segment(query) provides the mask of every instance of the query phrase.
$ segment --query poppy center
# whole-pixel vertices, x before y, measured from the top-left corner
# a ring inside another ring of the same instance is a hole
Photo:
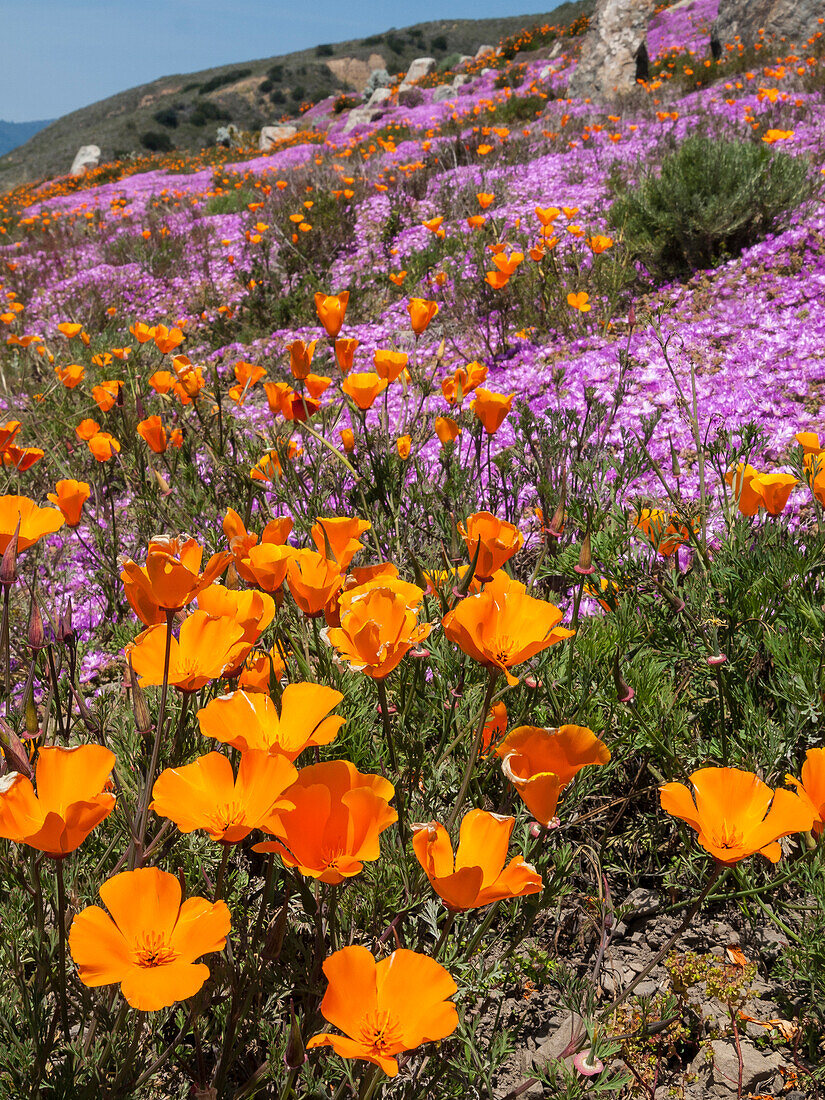
[[[212,823],[215,827],[215,831],[225,831],[234,826],[244,824],[245,818],[244,808],[234,801],[218,805],[212,815]]]
[[[495,639],[492,647],[493,659],[495,663],[502,665],[507,665],[511,654],[516,647],[515,641],[507,636],[500,636]]]
[[[323,845],[321,854],[322,862],[325,868],[334,870],[338,870],[338,860],[347,853],[346,844],[342,841],[337,842],[328,842]]]
[[[713,838],[714,844],[719,848],[724,850],[739,849],[743,846],[744,833],[742,828],[738,825],[729,823],[725,821],[719,830],[713,833]]]
[[[396,1017],[386,1011],[381,1011],[376,1009],[368,1013],[361,1024],[361,1036],[366,1046],[378,1051],[397,1050],[403,1046],[400,1024]]]
[[[152,968],[168,964],[175,961],[178,957],[178,953],[171,947],[158,932],[144,932],[135,945],[136,964],[142,967]]]

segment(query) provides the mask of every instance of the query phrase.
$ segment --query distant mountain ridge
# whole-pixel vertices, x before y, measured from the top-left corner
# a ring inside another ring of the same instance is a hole
[[[24,144],[39,131],[52,124],[53,119],[22,122],[12,122],[0,119],[0,156],[1,156]]]
[[[405,73],[415,57],[430,56],[447,69],[463,55],[474,55],[481,44],[496,45],[504,38],[545,23],[564,28],[594,8],[595,0],[577,0],[556,6],[546,13],[473,20],[444,20],[422,23],[336,44],[325,44],[289,54],[235,63],[193,73],[170,75],[125,91],[66,115],[50,123],[0,125],[44,127],[0,157],[0,193],[26,182],[67,174],[81,145],[100,146],[103,163],[135,153],[179,149],[192,153],[214,143],[217,127],[231,122],[244,132],[299,116],[302,104],[316,102],[331,95],[361,93],[371,69],[386,68],[390,74]]]

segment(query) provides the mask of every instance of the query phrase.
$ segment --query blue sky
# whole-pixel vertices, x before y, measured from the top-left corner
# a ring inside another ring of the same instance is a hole
[[[556,6],[552,0],[415,0],[409,5],[373,0],[236,0],[3,0],[0,51],[0,119],[23,121],[56,117],[128,88],[163,76],[271,56],[324,43],[356,38],[419,22],[450,18],[482,18],[546,12]]]

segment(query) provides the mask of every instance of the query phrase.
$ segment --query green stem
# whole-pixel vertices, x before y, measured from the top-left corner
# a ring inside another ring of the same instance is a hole
[[[448,937],[452,929],[455,919],[455,914],[451,909],[448,914],[439,938],[433,951],[432,957],[437,960],[440,956],[440,952],[445,945]]]
[[[169,672],[174,611],[166,609],[166,635],[163,676],[160,702],[151,759],[142,795],[129,863],[130,870],[141,862],[152,788],[157,767],[165,717]]]
[[[399,782],[396,788],[396,799],[398,808],[399,830],[402,846],[406,848],[407,837],[406,818],[402,782],[403,778],[399,769],[398,758],[396,752],[385,682],[384,678],[376,678],[375,682],[381,711],[384,739],[387,745],[391,769]]]
[[[65,917],[67,909],[63,871],[63,858],[55,858],[55,865],[57,885],[58,907],[57,917],[59,952],[59,968],[58,979],[60,1014],[66,1045],[70,1040],[66,978],[66,942]]]
[[[216,880],[213,901],[218,901],[222,896],[226,871],[230,849],[230,844],[223,842],[222,845],[223,850]]]
[[[449,833],[456,821],[468,791],[473,770],[477,761],[482,740],[484,727],[494,692],[499,673],[499,668],[492,668],[489,673],[487,686],[475,735],[456,800],[445,826]]]

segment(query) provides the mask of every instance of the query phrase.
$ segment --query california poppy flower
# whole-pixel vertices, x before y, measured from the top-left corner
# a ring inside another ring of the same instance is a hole
[[[108,461],[115,454],[120,452],[121,446],[119,442],[111,433],[105,432],[96,432],[88,441],[87,445],[94,458],[100,463]]]
[[[506,395],[490,391],[485,388],[480,387],[476,389],[472,408],[477,418],[483,426],[488,435],[493,435],[498,430],[511,409],[515,394]]]
[[[798,483],[798,479],[791,474],[779,472],[760,474],[752,479],[751,486],[759,495],[764,506],[771,516],[777,516],[782,512],[787,504],[791,492]]]
[[[374,365],[378,376],[391,382],[395,382],[407,366],[408,354],[385,349],[377,349],[373,356]]]
[[[495,201],[495,197],[493,193],[480,192],[475,195],[481,209],[486,210]]]
[[[437,302],[417,297],[409,298],[408,307],[413,332],[417,335],[421,335],[427,328],[439,311],[439,306]]]
[[[454,856],[449,835],[443,825],[433,822],[413,826],[413,846],[416,857],[424,870],[431,885],[450,911],[457,912],[483,907],[496,901],[539,893],[542,888],[542,880],[535,868],[520,855],[514,856],[505,868],[509,842],[516,819],[473,809],[461,821],[459,844]]]
[[[410,608],[407,598],[388,584],[380,584],[375,587],[369,587],[355,599],[350,592],[340,606],[340,627],[326,627],[321,633],[327,642],[334,647],[339,657],[357,671],[363,671],[374,679],[383,679],[398,665],[406,653],[425,639],[432,629],[430,623],[419,623],[417,609]]]
[[[589,294],[582,291],[575,293],[568,293],[567,298],[568,305],[572,308],[582,313],[590,311],[592,307],[589,303]]]
[[[269,693],[271,679],[280,680],[285,671],[285,663],[276,645],[270,649],[265,651],[253,649],[247,657],[238,677],[237,685],[240,690],[256,693]]]
[[[231,590],[219,584],[211,584],[198,594],[198,608],[214,617],[227,619],[237,624],[242,629],[242,636],[232,651],[224,675],[231,677],[239,673],[249,654],[263,632],[271,623],[275,614],[275,602],[271,596],[261,591]]]
[[[259,543],[259,537],[256,533],[247,531],[240,516],[230,507],[225,515],[222,526],[232,552],[235,567],[241,577],[249,583],[257,584],[256,575],[249,565],[248,558],[249,550]],[[289,517],[279,517],[268,522],[264,528],[260,538],[260,543],[278,546],[284,546],[293,526],[293,520]]]
[[[290,356],[290,367],[293,377],[297,380],[303,380],[310,373],[312,360],[317,341],[313,341],[308,344],[301,339],[297,339],[288,345]]]
[[[100,431],[100,427],[97,422],[90,418],[86,418],[76,427],[75,432],[79,439],[87,442]]]
[[[811,830],[815,817],[813,804],[784,789],[774,791],[752,773],[735,768],[709,767],[694,772],[690,777],[692,790],[683,784],[674,782],[660,787],[660,802],[665,811],[680,818],[697,831],[699,844],[722,864],[731,864],[758,852],[775,864],[781,856],[780,837]]]
[[[351,453],[355,447],[355,438],[354,433],[351,428],[340,429],[341,443],[345,453]]]
[[[152,867],[119,873],[102,884],[99,893],[110,914],[95,905],[85,908],[74,919],[69,936],[69,948],[83,984],[94,987],[120,983],[123,996],[132,1007],[142,1011],[155,1011],[191,997],[199,991],[209,976],[208,966],[194,961],[205,954],[223,950],[231,925],[230,913],[224,901],[212,903],[201,897],[191,897],[181,904],[181,886],[178,877]]]
[[[229,844],[241,841],[254,829],[261,827],[281,803],[282,792],[296,780],[298,774],[293,764],[285,756],[259,751],[249,751],[242,754],[236,780],[229,759],[217,752],[211,752],[186,765],[163,770],[153,785],[151,808],[160,816],[170,819],[183,834],[203,829],[212,840]]]
[[[558,625],[562,618],[562,612],[552,604],[529,597],[524,585],[498,572],[480,594],[465,597],[442,619],[446,637],[459,646],[466,654],[486,667],[503,671],[511,687],[519,681],[510,670],[544,649],[572,636],[575,632]]]
[[[342,391],[351,398],[358,408],[364,411],[368,410],[373,404],[378,395],[386,389],[389,383],[387,379],[383,379],[377,374],[373,372],[355,372],[347,375],[342,384]]]
[[[399,457],[403,460],[407,460],[410,456],[412,439],[410,435],[405,435],[396,439],[396,449]]]
[[[509,281],[510,276],[507,274],[500,271],[488,271],[485,277],[485,281],[494,289],[502,289]]]
[[[505,702],[499,702],[493,705],[484,724],[480,749],[480,755],[486,756],[494,742],[506,732],[508,715]]]
[[[339,338],[335,340],[334,348],[336,360],[341,373],[345,375],[352,370],[354,363],[354,354],[360,342],[356,339],[352,338]]]
[[[289,590],[298,608],[307,616],[316,617],[322,614],[325,606],[337,593],[341,586],[343,578],[336,563],[327,559],[323,553],[305,549],[295,551],[288,561],[286,579]]]
[[[28,549],[43,537],[54,533],[64,524],[64,517],[57,508],[42,508],[36,505],[34,501],[25,496],[7,495],[0,497],[0,556],[4,553],[19,524],[17,547],[18,553]]]
[[[564,725],[554,730],[522,725],[512,730],[494,750],[501,760],[503,774],[516,788],[519,795],[536,820],[546,826],[555,817],[559,796],[562,790],[584,766],[609,763],[611,752],[589,728],[572,725]]]
[[[357,517],[318,517],[310,530],[310,536],[320,554],[327,555],[327,545],[342,574],[347,570],[356,554],[364,548],[359,539],[372,528],[371,522]]]
[[[330,1045],[340,1057],[365,1060],[379,1066],[391,1078],[399,1072],[396,1054],[451,1035],[459,1025],[455,1005],[447,1000],[458,988],[443,966],[427,956],[401,948],[378,963],[364,946],[349,946],[334,952],[322,965],[329,984],[320,1006],[323,1017],[345,1034],[322,1033],[312,1037],[306,1042],[307,1050]]]
[[[20,421],[12,420],[0,425],[0,451],[5,450],[13,441],[19,432],[22,426]]]
[[[123,386],[123,381],[108,380],[92,388],[92,396],[95,401],[102,412],[107,412],[116,404]]]
[[[59,859],[80,846],[92,830],[110,814],[115,804],[115,796],[106,790],[116,758],[110,750],[93,743],[69,748],[59,747],[41,747],[38,753],[35,774],[37,795],[29,778],[17,772],[8,773],[0,779],[0,837],[28,845]]]
[[[89,484],[84,482],[70,479],[66,479],[56,482],[55,493],[47,493],[47,497],[52,503],[57,505],[68,527],[75,527],[79,525],[84,504],[89,497],[91,490]]]
[[[177,327],[167,328],[167,326],[160,324],[155,327],[153,334],[153,338],[156,345],[163,355],[172,351],[182,343],[185,337],[181,329]]]
[[[756,514],[763,503],[762,497],[753,484],[754,479],[759,476],[759,471],[749,464],[739,463],[736,467],[728,470],[725,476],[725,483],[732,488],[734,499],[741,513],[747,516],[752,516]]]
[[[147,551],[146,564],[141,566],[130,560],[124,561],[121,575],[127,598],[134,611],[145,624],[152,625],[165,621],[167,611],[179,611],[195,599],[197,595],[221,574],[231,559],[231,554],[225,551],[213,554],[201,573],[203,550],[194,540],[159,536],[150,541]]]
[[[82,330],[82,325],[78,323],[61,322],[57,326],[58,331],[63,335],[70,339],[80,334]]]
[[[458,424],[454,419],[447,417],[436,417],[434,421],[434,430],[442,446],[443,447],[450,443],[454,442],[461,430]]]
[[[247,394],[266,374],[266,368],[241,360],[234,365],[234,373],[237,383],[231,387],[228,392],[231,399],[239,405],[243,405]]]
[[[635,522],[635,526],[644,532],[656,552],[665,558],[690,540],[690,532],[687,526],[676,513],[667,513],[658,509],[643,509]],[[694,517],[691,522],[694,533],[699,532],[699,517]]]
[[[273,593],[280,589],[284,582],[289,562],[295,551],[292,546],[261,542],[249,550],[243,564],[252,578],[252,582],[266,592]]]
[[[243,751],[265,751],[282,755],[293,762],[307,747],[326,745],[333,741],[345,720],[339,715],[329,713],[344,700],[341,693],[325,686],[311,683],[290,683],[282,691],[280,715],[270,696],[257,693],[249,694],[242,690],[214,699],[197,713],[201,734]]]
[[[523,545],[523,536],[515,525],[499,519],[486,510],[468,517],[465,524],[458,523],[458,531],[465,540],[468,553],[472,560],[478,551],[475,574],[481,581],[490,581],[493,576]]]
[[[237,654],[235,647],[243,635],[243,628],[234,621],[211,616],[205,611],[199,610],[186,617],[181,625],[179,638],[171,637],[168,683],[184,693],[193,693],[224,674],[233,664]],[[167,630],[166,625],[156,625],[144,630],[127,648],[127,653],[141,686],[162,684]]]
[[[327,295],[320,293],[315,293],[315,302],[317,314],[329,337],[333,339],[339,335],[343,322],[349,298],[348,290],[337,296]]]
[[[79,364],[70,364],[63,368],[59,367],[55,367],[55,373],[58,379],[65,388],[70,389],[74,389],[83,379],[85,375],[85,370],[83,366]]]
[[[825,748],[812,748],[807,751],[805,761],[802,767],[800,781],[790,775],[786,775],[786,782],[795,786],[798,794],[805,802],[809,803],[815,816],[812,828],[813,833],[818,836],[822,834],[825,824]]]
[[[364,862],[380,858],[379,835],[397,821],[397,814],[389,804],[394,795],[394,786],[381,776],[360,773],[350,761],[335,760],[301,768],[296,781],[283,792],[283,799],[292,808],[275,810],[264,828],[278,839],[254,845],[254,851],[277,852],[285,866],[296,869],[303,875],[334,885],[360,873]]]
[[[139,422],[136,430],[153,452],[161,454],[166,451],[168,442],[167,435],[160,416],[154,415]]]

